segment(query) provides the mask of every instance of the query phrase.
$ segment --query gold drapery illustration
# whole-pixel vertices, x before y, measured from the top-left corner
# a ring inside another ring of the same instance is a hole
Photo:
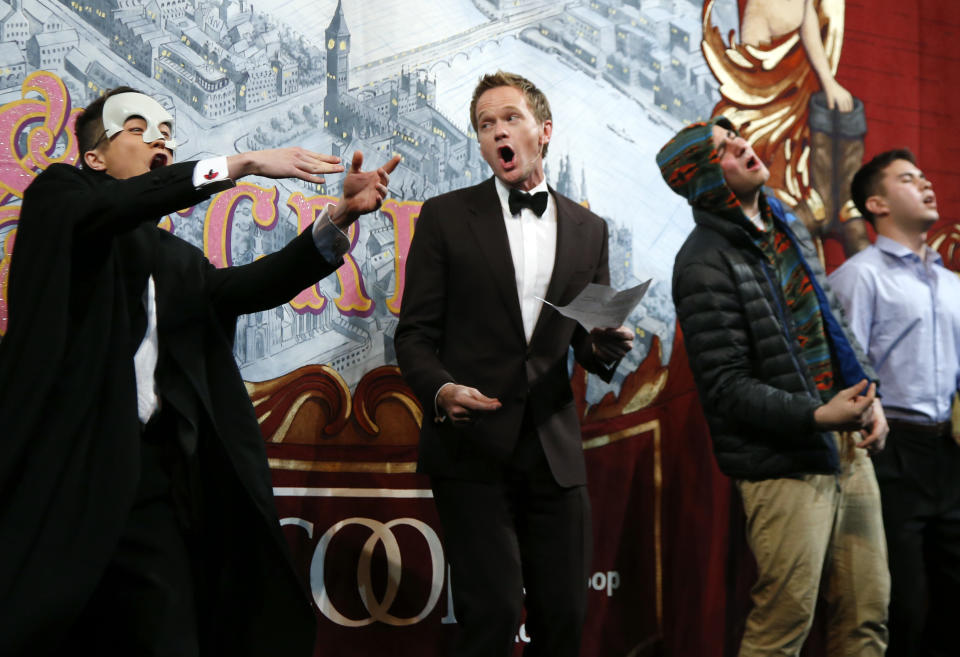
[[[723,114],[738,126],[755,151],[768,165],[771,175],[768,184],[785,203],[811,211],[806,218],[821,222],[825,219],[822,199],[811,183],[809,167],[811,149],[808,119],[811,96],[822,88],[802,45],[799,29],[759,46],[734,43],[733,32],[727,35],[726,41],[712,21],[712,11],[716,0],[705,0],[702,14],[703,30],[702,50],[707,63],[719,83],[720,100],[714,109],[714,115]],[[815,0],[821,37],[831,72],[835,74],[839,63],[844,25],[844,0]]]

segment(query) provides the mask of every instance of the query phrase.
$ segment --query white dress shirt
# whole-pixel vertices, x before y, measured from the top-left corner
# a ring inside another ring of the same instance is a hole
[[[530,341],[543,304],[538,298],[545,298],[553,271],[556,252],[557,230],[557,211],[555,201],[549,192],[545,179],[528,193],[548,192],[548,200],[546,209],[540,218],[530,208],[522,208],[519,215],[511,215],[508,203],[509,189],[498,179],[494,179],[507,232],[514,268],[517,288],[526,340]]]

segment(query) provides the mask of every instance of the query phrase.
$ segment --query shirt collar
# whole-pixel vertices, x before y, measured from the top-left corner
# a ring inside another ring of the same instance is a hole
[[[910,248],[905,245],[883,235],[878,235],[875,242],[875,246],[883,252],[901,259],[908,258],[914,260],[921,260]],[[943,262],[942,257],[939,253],[926,244],[924,246],[924,261],[928,264],[936,264],[942,266]]]

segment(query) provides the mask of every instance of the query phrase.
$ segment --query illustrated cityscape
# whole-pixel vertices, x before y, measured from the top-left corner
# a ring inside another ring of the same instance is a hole
[[[429,63],[507,33],[561,64],[609,85],[647,110],[645,120],[666,130],[710,115],[717,98],[716,83],[700,52],[701,3],[690,0],[590,0],[563,4],[548,0],[458,0],[486,17],[470,27],[431,42],[427,25],[414,28],[424,31],[423,45],[400,55],[351,65],[351,28],[340,0],[321,33],[304,34],[276,17],[269,0],[258,3],[221,0],[0,0],[0,102],[17,101],[24,78],[35,69],[54,72],[65,82],[74,106],[82,106],[107,89],[127,83],[159,98],[176,116],[180,158],[297,144],[346,157],[357,149],[378,163],[399,152],[404,160],[391,179],[390,198],[420,202],[440,193],[479,182],[490,175],[468,122],[449,118],[437,107],[437,81]],[[395,237],[390,218],[379,212],[363,221],[353,254],[375,308],[367,317],[347,316],[330,303],[319,313],[298,313],[289,305],[241,318],[237,328],[235,355],[247,380],[272,378],[308,362],[328,363],[352,385],[373,366],[396,362],[391,343],[396,322],[385,301],[394,293]],[[243,264],[278,249],[296,235],[296,216],[283,206],[277,227],[267,231],[254,224],[249,207],[238,205],[230,248],[233,264]],[[675,321],[668,280],[657,280],[630,321],[637,325],[640,345],[621,369],[628,374],[644,356],[654,334],[670,349]],[[638,283],[633,258],[636,224],[605,217],[610,225],[610,261],[612,285],[619,289]],[[547,179],[561,193],[588,204],[587,161],[562,154],[547,163]],[[288,193],[339,195],[339,180],[332,179],[319,190],[293,181],[269,181]],[[202,247],[202,221],[176,220],[176,234]],[[319,285],[329,300],[338,296],[336,277]],[[612,121],[606,127],[629,145],[635,139]],[[381,0],[401,7],[403,0]],[[204,205],[192,217],[203,217]]]

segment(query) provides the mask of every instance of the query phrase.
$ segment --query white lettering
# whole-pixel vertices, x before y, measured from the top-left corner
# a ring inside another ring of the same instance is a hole
[[[285,526],[290,525],[300,527],[306,531],[308,538],[313,539],[313,534],[314,524],[311,522],[301,518],[291,517],[280,519],[280,525]]]
[[[525,623],[521,624],[517,635],[515,635],[515,643],[530,643],[530,638],[526,631]]]
[[[589,583],[592,588],[597,591],[603,590],[606,586],[606,577],[605,573],[601,571],[601,572],[594,573]]]
[[[412,518],[398,518],[385,523],[368,518],[354,517],[339,522],[330,527],[319,540],[310,566],[310,582],[316,604],[320,611],[333,622],[346,627],[362,627],[377,621],[394,626],[405,626],[419,623],[433,610],[442,592],[444,557],[439,538],[432,528],[422,521]],[[343,615],[330,600],[325,583],[325,569],[326,553],[335,534],[347,525],[359,525],[371,530],[371,535],[362,547],[358,564],[357,581],[360,597],[369,614],[366,618],[352,619]],[[389,612],[397,594],[401,580],[402,564],[399,545],[391,528],[400,525],[405,525],[417,530],[425,540],[429,549],[432,567],[431,580],[431,589],[424,607],[414,617],[397,617]],[[386,553],[387,569],[387,586],[381,601],[376,598],[372,589],[372,557],[377,544],[382,544]]]
[[[614,591],[620,588],[620,576],[618,571],[598,571],[589,578],[587,582],[588,587],[598,591],[606,591],[608,597],[612,597]]]
[[[450,567],[448,564],[446,574],[447,584],[446,588],[447,596],[447,604],[448,612],[441,619],[441,624],[453,624],[457,623],[452,595],[452,580]]]
[[[608,597],[612,597],[614,591],[618,589],[620,585],[620,576],[618,571],[608,571],[607,576],[607,593]]]

